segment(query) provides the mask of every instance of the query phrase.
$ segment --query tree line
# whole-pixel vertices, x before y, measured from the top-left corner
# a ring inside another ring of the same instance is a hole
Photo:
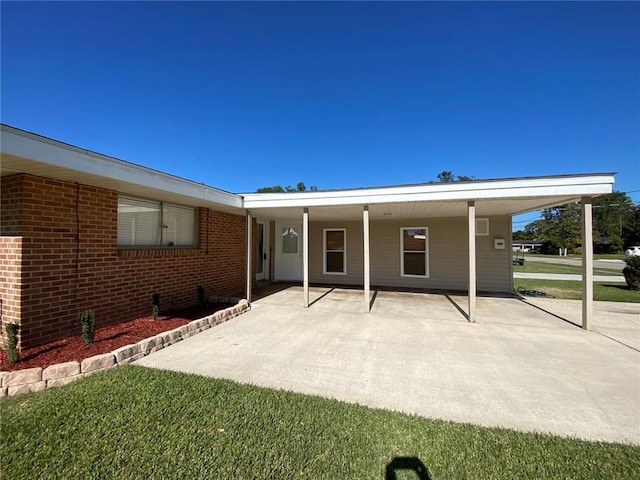
[[[624,192],[616,192],[594,198],[592,204],[594,253],[619,253],[632,244],[640,244],[640,205],[636,205],[630,197]],[[582,222],[580,201],[564,205],[548,208],[541,211],[541,218],[528,223],[523,229],[513,233],[513,240],[533,240],[543,242],[542,253],[557,253],[559,248],[567,248],[569,252],[577,252],[581,244],[581,235]]]
[[[288,185],[284,187],[282,185],[278,185],[261,187],[256,190],[257,193],[275,193],[298,192],[303,192],[308,190],[304,182],[298,182],[295,187]],[[444,183],[475,180],[475,177],[471,176],[458,176],[449,171],[442,171],[437,176],[437,181],[431,180],[427,183],[435,183],[437,182]],[[318,190],[317,186],[309,186],[309,191],[316,191]]]

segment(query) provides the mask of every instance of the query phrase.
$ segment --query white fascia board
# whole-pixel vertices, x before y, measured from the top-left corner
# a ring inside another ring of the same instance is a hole
[[[611,193],[614,176],[610,174],[596,174],[585,176],[575,176],[517,179],[497,181],[417,185],[381,188],[318,192],[251,194],[244,194],[244,206],[248,209],[283,207],[303,207],[412,202],[429,201],[447,201],[556,196],[565,196],[576,197]]]
[[[235,208],[243,208],[243,201],[241,196],[220,190],[201,184],[111,157],[79,148],[5,126],[2,126],[0,144],[3,153],[34,160],[38,162],[135,185],[139,185],[190,197]]]

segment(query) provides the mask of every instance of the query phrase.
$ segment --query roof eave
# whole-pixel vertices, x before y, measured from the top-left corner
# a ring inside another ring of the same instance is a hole
[[[90,184],[100,187],[103,179],[123,184],[125,193],[131,193],[138,188],[143,188],[148,191],[156,191],[160,195],[169,193],[174,198],[184,198],[185,202],[191,204],[215,204],[223,208],[243,209],[243,200],[241,196],[182,178],[101,154],[76,147],[5,125],[1,125],[1,138],[0,143],[3,154],[31,161],[31,168],[13,168],[14,173],[28,173],[37,174],[37,165],[53,167],[59,170],[61,179],[70,180],[76,178],[91,179]]]

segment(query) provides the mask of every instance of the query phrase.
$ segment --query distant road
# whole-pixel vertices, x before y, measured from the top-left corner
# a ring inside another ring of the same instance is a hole
[[[534,255],[525,255],[525,260],[527,261],[545,263],[560,264],[577,266],[581,266],[582,262],[581,258],[559,257],[540,256]],[[626,264],[623,260],[609,259],[605,259],[603,260],[594,260],[594,267],[603,268],[621,271],[623,270]]]

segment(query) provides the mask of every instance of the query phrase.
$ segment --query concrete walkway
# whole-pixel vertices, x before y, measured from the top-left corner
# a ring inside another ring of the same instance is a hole
[[[541,273],[535,273],[513,272],[513,278],[530,279],[559,280],[566,280],[581,281],[582,279],[581,275],[577,274],[563,274]],[[626,283],[625,277],[618,275],[594,275],[593,280],[597,282]]]
[[[578,328],[580,309],[574,302],[550,299],[478,298],[477,324],[469,324],[461,312],[466,308],[466,296],[391,292],[376,292],[371,315],[362,313],[361,291],[336,288],[311,288],[311,308],[303,309],[301,287],[291,287],[255,301],[253,311],[137,361],[137,365],[195,373],[269,387],[329,397],[370,406],[412,413],[427,417],[591,439],[640,444],[640,305],[621,304],[616,310],[608,306],[596,309],[595,331],[587,332]]]

